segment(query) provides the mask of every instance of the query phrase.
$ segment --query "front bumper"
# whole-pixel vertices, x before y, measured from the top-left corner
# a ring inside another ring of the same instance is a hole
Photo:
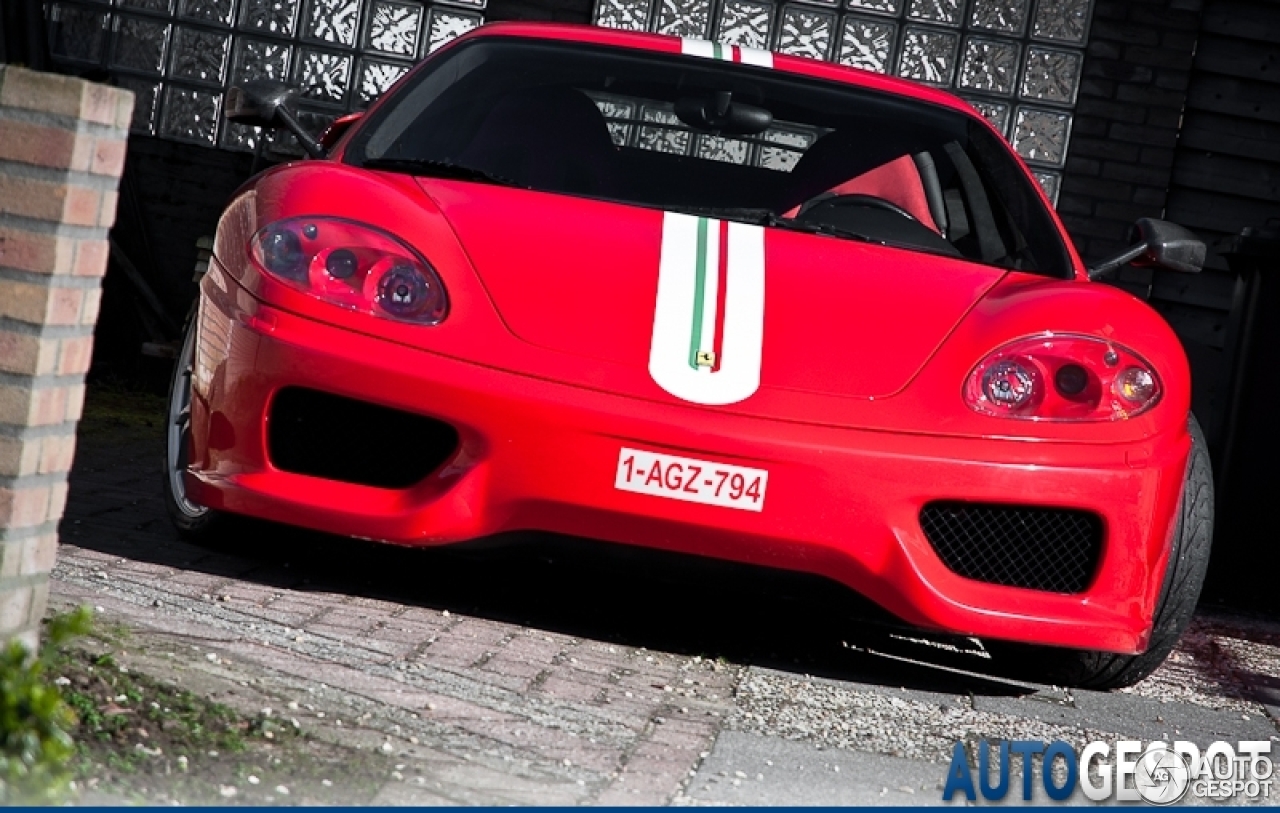
[[[1144,443],[1115,445],[951,438],[830,428],[714,413],[701,408],[660,405],[502,371],[333,327],[264,305],[231,282],[229,290],[206,290],[201,303],[193,402],[193,457],[188,482],[191,497],[213,508],[363,538],[409,545],[438,545],[514,530],[542,530],[816,573],[843,583],[911,624],[945,632],[1133,654],[1146,648],[1177,509],[1189,440],[1184,432],[1168,432]],[[458,452],[426,479],[405,489],[375,488],[280,471],[269,461],[266,424],[272,397],[291,385],[319,390],[434,417],[457,428]],[[1097,577],[1084,593],[1064,595],[982,583],[958,576],[943,565],[920,529],[921,506],[938,499],[1071,507],[1093,511],[1103,519],[1105,538]],[[622,491],[613,486],[621,446],[769,470],[765,510],[740,511]]]

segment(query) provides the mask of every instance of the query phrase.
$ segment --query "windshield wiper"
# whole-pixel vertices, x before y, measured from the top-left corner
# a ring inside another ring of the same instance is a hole
[[[771,225],[770,220],[778,217],[770,209],[759,207],[724,207],[678,206],[671,210],[695,216],[734,220],[759,225]]]
[[[529,188],[512,179],[480,169],[444,160],[417,158],[371,158],[364,161],[361,165],[365,169],[394,171],[415,175],[463,180],[477,181],[520,188]]]
[[[781,217],[768,208],[738,207],[679,207],[680,212],[699,216],[723,218],[762,226],[779,228],[803,233],[829,236],[861,242],[888,245],[885,241],[851,230],[825,223],[816,223]]]
[[[962,257],[959,253],[916,243],[882,239],[824,222],[813,222],[781,217],[769,209],[748,207],[679,207],[676,211],[687,214],[725,219],[811,234],[827,236],[956,259]]]
[[[769,219],[759,224],[810,234],[829,236],[861,242],[882,245],[890,245],[886,241],[866,235],[856,231],[825,223],[817,223],[778,217],[770,213]]]

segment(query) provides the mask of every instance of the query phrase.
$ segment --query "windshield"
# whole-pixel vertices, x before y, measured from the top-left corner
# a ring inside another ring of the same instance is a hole
[[[975,118],[940,106],[894,94],[762,68],[704,58],[577,43],[491,36],[462,44],[435,58],[398,88],[356,133],[344,160],[370,168],[472,180],[815,232],[1067,278],[1072,275],[1068,254],[1048,211],[1005,144]]]

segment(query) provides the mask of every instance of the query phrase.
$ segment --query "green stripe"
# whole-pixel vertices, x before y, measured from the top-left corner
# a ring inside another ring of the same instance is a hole
[[[717,42],[713,44],[713,58],[719,60],[724,59],[723,54],[723,45]]]
[[[689,363],[694,370],[698,370],[697,355],[700,349],[704,308],[707,267],[708,219],[700,217],[698,221],[695,275],[695,296],[693,314]]]

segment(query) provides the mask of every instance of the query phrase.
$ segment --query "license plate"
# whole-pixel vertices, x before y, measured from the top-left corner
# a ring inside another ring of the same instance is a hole
[[[768,472],[764,470],[627,448],[623,447],[620,452],[614,486],[620,490],[729,508],[759,512],[763,508],[768,477]]]

